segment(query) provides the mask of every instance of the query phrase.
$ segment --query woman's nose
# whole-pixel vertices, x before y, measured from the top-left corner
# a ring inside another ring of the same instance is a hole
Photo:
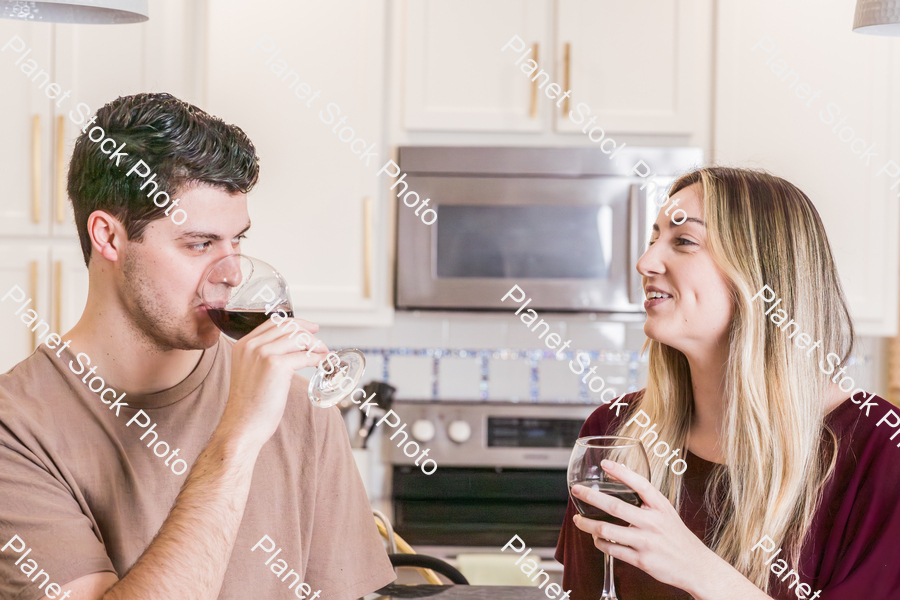
[[[647,277],[665,272],[665,268],[662,255],[662,247],[657,243],[649,246],[637,262],[636,269],[642,276]]]

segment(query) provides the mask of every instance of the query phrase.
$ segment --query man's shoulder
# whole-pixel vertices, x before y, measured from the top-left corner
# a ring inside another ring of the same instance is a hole
[[[0,420],[9,413],[18,414],[31,412],[45,406],[48,399],[56,396],[70,387],[63,372],[64,363],[49,352],[40,347],[28,357],[18,363],[8,371],[0,375]]]
[[[64,361],[60,358],[56,358],[42,343],[33,353],[16,364],[6,372],[0,375],[0,387],[8,387],[14,385],[18,382],[24,381],[36,375],[45,375],[51,372],[60,373],[57,364],[62,365]]]
[[[71,385],[63,372],[68,366],[50,352],[39,347],[34,353],[0,376],[0,444],[18,454],[29,456],[36,461],[46,460],[46,451],[53,444],[52,440],[60,439],[79,420],[78,411],[87,409],[75,407],[71,402],[61,402],[72,394]]]

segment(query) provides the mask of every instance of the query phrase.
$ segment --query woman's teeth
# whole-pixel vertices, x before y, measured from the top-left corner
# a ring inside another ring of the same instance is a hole
[[[649,301],[649,299],[662,298],[669,298],[672,296],[670,295],[659,292],[651,291],[653,292],[648,292],[646,296]]]

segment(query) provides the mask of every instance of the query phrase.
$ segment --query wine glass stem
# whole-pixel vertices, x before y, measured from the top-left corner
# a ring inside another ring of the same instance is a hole
[[[600,600],[618,600],[615,590],[614,577],[614,558],[604,552],[604,583],[603,592]]]

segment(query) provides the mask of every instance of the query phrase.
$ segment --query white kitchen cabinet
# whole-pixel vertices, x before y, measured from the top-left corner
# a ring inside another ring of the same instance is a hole
[[[587,105],[600,126],[609,132],[685,136],[693,145],[704,145],[708,135],[712,60],[712,0],[516,0],[487,2],[448,0],[407,0],[399,7],[405,11],[403,80],[405,105],[402,126],[409,131],[581,132],[582,128],[567,117],[581,103]],[[522,69],[534,55],[499,50],[516,34],[527,49],[536,43],[538,69],[527,75]],[[545,90],[552,82],[573,93],[568,100],[548,98]],[[573,143],[571,136],[561,136],[556,143]],[[550,74],[536,79],[540,69]]]
[[[575,120],[587,122],[583,115],[598,116],[596,124],[610,131],[632,133],[693,134],[706,131],[710,107],[712,48],[712,1],[706,0],[557,0],[557,71],[564,82],[568,71],[568,86],[572,91],[569,109],[574,111],[580,102],[589,107],[574,115]],[[583,126],[570,119],[563,106],[554,110],[556,129],[562,132],[581,132]]]
[[[390,182],[386,175],[375,175],[390,157],[383,143],[382,113],[384,90],[385,6],[382,0],[344,0],[326,3],[263,2],[249,12],[244,2],[229,0],[210,3],[208,11],[208,44],[205,109],[244,130],[253,142],[260,158],[260,178],[248,201],[252,225],[242,250],[273,264],[289,281],[296,314],[322,324],[388,324],[392,318],[389,255],[391,218],[386,195]],[[371,149],[378,157],[363,159],[363,149]]]
[[[858,334],[888,336],[897,334],[898,276],[898,188],[889,189],[898,178],[878,173],[890,159],[900,165],[900,49],[895,40],[852,33],[853,3],[825,3],[803,0],[787,3],[765,0],[749,3],[730,0],[719,3],[716,71],[715,158],[720,164],[763,168],[794,183],[812,199],[824,222]],[[876,157],[862,157],[873,144]]]
[[[0,96],[0,110],[3,116],[3,143],[0,147],[0,178],[3,182],[3,189],[0,193],[0,236],[47,235],[52,216],[51,203],[50,153],[52,136],[51,101],[45,93],[48,84],[40,71],[50,72],[52,64],[52,27],[42,23],[29,23],[0,19],[0,47],[7,46],[0,54],[0,80],[3,92]],[[31,69],[31,58],[39,67],[29,75],[38,78],[36,83],[21,68]],[[39,89],[40,83],[45,83],[44,89]],[[54,76],[50,73],[50,83]]]
[[[549,72],[553,71],[553,52],[551,38],[552,1],[542,0],[405,0],[402,6],[406,12],[405,35],[405,99],[404,126],[410,130],[453,131],[500,131],[537,132],[547,127],[546,112],[539,109],[551,101],[541,92],[533,94],[531,80],[514,64],[521,55],[511,48],[500,51],[514,36],[519,36],[525,47],[536,49],[538,63]]]
[[[0,244],[0,298],[10,295],[0,303],[0,331],[3,331],[4,343],[0,345],[0,373],[4,373],[31,354],[36,346],[37,332],[33,332],[21,319],[22,315],[27,315],[28,308],[35,310],[41,319],[51,324],[51,331],[56,331],[53,327],[50,310],[51,302],[49,272],[49,248],[42,244],[19,241],[14,244],[10,243]],[[23,302],[15,302],[24,294]],[[32,298],[32,302],[24,306],[28,298]],[[21,308],[19,315],[14,314]],[[31,327],[38,325],[38,320]]]

